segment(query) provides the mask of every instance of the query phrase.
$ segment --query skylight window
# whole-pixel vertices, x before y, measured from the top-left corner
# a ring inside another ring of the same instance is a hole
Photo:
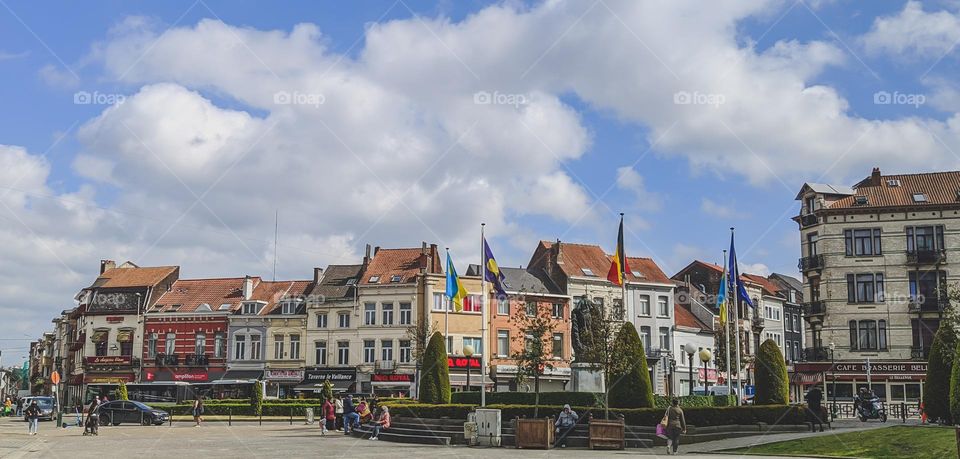
[[[402,278],[402,276],[400,275],[392,275],[390,281],[392,283],[397,283],[401,282]]]
[[[631,272],[633,275],[634,276],[640,278],[644,277],[644,276],[641,272],[636,270],[632,270]]]
[[[199,311],[206,312],[211,311],[211,306],[207,303],[202,303],[197,307],[197,311]]]
[[[887,182],[887,186],[890,187],[897,187],[901,185],[901,184],[900,180],[896,179],[888,179]]]
[[[596,277],[596,274],[593,273],[592,269],[588,268],[581,268],[581,272],[582,271],[584,275],[594,277]]]
[[[928,202],[927,196],[923,193],[913,193],[912,197],[914,202]]]
[[[866,196],[855,196],[855,204],[858,205],[867,205],[868,203],[868,197]]]
[[[180,304],[172,304],[167,310],[167,312],[176,312],[180,309],[182,305]]]
[[[376,275],[370,277],[368,282],[371,283],[378,283],[380,280],[380,276],[376,276]]]
[[[231,309],[231,303],[224,303],[219,306],[219,310],[227,310]]]
[[[356,278],[350,278],[346,280],[346,285],[351,286],[356,284],[357,280]]]

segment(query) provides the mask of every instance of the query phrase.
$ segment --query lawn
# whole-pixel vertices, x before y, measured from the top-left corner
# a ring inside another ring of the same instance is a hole
[[[804,439],[773,443],[747,448],[741,448],[728,451],[745,454],[768,455],[818,455],[844,457],[885,458],[957,458],[957,447],[954,429],[949,427],[919,426],[896,426],[866,431],[842,433],[834,435],[822,435]]]

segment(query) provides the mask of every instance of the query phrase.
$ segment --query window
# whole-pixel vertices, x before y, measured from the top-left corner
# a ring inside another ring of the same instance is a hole
[[[295,302],[287,301],[289,302],[284,302],[282,305],[282,314],[287,315],[291,315],[296,313],[297,304]]]
[[[877,273],[875,274],[847,274],[847,290],[849,303],[870,303],[883,302],[884,293],[883,278],[883,273]]]
[[[812,213],[815,211],[815,206],[816,198],[815,196],[811,196],[805,199],[806,204],[805,209],[807,214]]]
[[[509,356],[509,331],[505,330],[498,330],[497,335],[497,356],[504,358]]]
[[[384,303],[381,305],[382,315],[382,325],[393,325],[394,319],[394,309],[392,303]]]
[[[552,306],[552,317],[556,319],[564,319],[564,305],[561,303],[554,303]]]
[[[206,337],[205,333],[197,333],[195,337],[195,345],[194,354],[199,355],[205,355],[206,343]]]
[[[410,363],[412,359],[411,342],[410,340],[399,340],[399,363]]]
[[[914,202],[919,202],[917,203],[923,202],[927,202],[927,196],[923,193],[913,193],[912,196]]]
[[[128,338],[119,342],[120,349],[121,355],[126,356],[132,356],[133,352],[133,336],[134,331],[130,330],[129,332]]]
[[[433,303],[432,310],[437,311],[442,311],[449,310],[449,302],[447,297],[442,293],[433,293]]]
[[[396,275],[392,275],[391,278],[390,282],[393,283],[397,283],[401,282],[402,278],[402,276],[400,275],[394,274]]]
[[[327,328],[328,326],[328,314],[326,313],[321,313],[323,314],[318,313],[316,317],[316,327],[319,328]]]
[[[278,360],[283,359],[284,355],[284,336],[279,334],[274,335],[274,344],[275,354],[274,359]]]
[[[643,343],[645,349],[651,349],[651,327],[647,326],[640,326],[640,336]]]
[[[100,338],[95,341],[95,352],[96,356],[106,356],[108,347],[108,337],[109,331],[100,331],[94,333],[99,334],[100,334]]]
[[[400,318],[399,316],[400,325],[412,325],[412,314],[411,303],[399,303],[399,310]]]
[[[394,361],[393,348],[393,339],[382,339],[381,342],[381,360],[386,361]]]
[[[155,358],[157,352],[158,338],[158,334],[155,332],[153,332],[148,335],[148,353],[147,358]]]
[[[261,335],[257,334],[252,334],[254,335],[250,335],[250,354],[249,358],[252,360],[260,360],[263,358],[261,353],[262,347]]]
[[[231,309],[231,303],[223,303],[219,306],[218,310],[222,311]]]
[[[338,315],[338,324],[339,328],[350,328],[350,313],[346,312],[340,312]]]
[[[255,315],[259,313],[260,309],[260,305],[257,303],[250,302],[252,303],[243,303],[243,315]]]
[[[222,332],[216,332],[214,338],[214,358],[224,358],[226,353],[226,335]]]
[[[873,229],[849,229],[844,231],[845,243],[845,254],[848,256],[873,256],[882,254],[881,239],[881,231],[878,227]]]
[[[171,332],[166,334],[165,339],[165,353],[168,355],[175,353],[176,334]]]
[[[373,363],[375,359],[375,348],[376,344],[375,340],[363,340],[363,363]]]
[[[592,270],[593,269],[587,268],[581,268],[582,273],[586,276],[591,277],[596,277],[596,276]]]
[[[482,345],[482,339],[477,337],[463,337],[463,346],[465,347],[469,345],[473,347],[475,357],[482,355],[483,350]]]
[[[920,303],[927,304],[935,304],[938,297],[946,297],[947,293],[947,280],[945,271],[908,271],[909,285],[910,300]]]
[[[532,317],[536,316],[537,306],[538,305],[534,302],[527,302],[526,305],[525,310],[526,314],[528,317]]]
[[[290,337],[290,356],[289,356],[291,360],[300,360],[300,334],[291,334]]]
[[[315,364],[319,366],[323,366],[327,364],[327,346],[326,341],[315,341]]]
[[[481,312],[482,303],[482,299],[481,295],[468,295],[463,302],[463,312]]]
[[[350,349],[349,341],[340,341],[336,344],[338,345],[337,354],[338,355],[337,364],[342,366],[349,365],[349,347]]]
[[[851,350],[885,350],[887,347],[887,341],[886,336],[887,328],[885,320],[859,320],[861,321],[849,320],[850,340],[850,344]]]
[[[594,297],[594,302],[598,307],[601,311],[603,311],[604,305],[604,298],[600,297]]]
[[[370,326],[376,324],[376,303],[364,303],[364,325]]]
[[[944,228],[942,225],[935,226],[906,227],[907,241],[907,253],[913,253],[924,251],[930,251],[941,250],[945,248],[944,241]]]
[[[453,353],[453,337],[451,336],[447,336],[446,341],[446,350],[448,355]]]
[[[669,350],[670,348],[670,331],[669,327],[659,327],[659,341],[660,349]]]
[[[379,283],[380,279],[380,276],[375,275],[375,276],[370,276],[368,282],[373,284],[378,283]]]
[[[497,313],[500,315],[510,315],[510,309],[509,300],[504,298],[502,299],[498,299],[498,306]]]
[[[664,296],[658,296],[658,317],[669,317],[669,302],[668,297]]]
[[[812,257],[818,255],[818,233],[814,232],[807,235],[807,239],[808,255]]]
[[[564,355],[563,350],[563,334],[559,333],[554,333],[552,343],[552,356],[558,359],[562,359]]]
[[[650,295],[639,295],[639,315],[648,317],[651,315],[650,304]]]
[[[234,335],[234,360],[243,360],[245,357],[245,353],[246,335]]]

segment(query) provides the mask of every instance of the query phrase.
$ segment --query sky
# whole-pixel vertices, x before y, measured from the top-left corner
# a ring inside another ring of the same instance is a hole
[[[0,0],[0,344],[7,364],[25,354],[26,348],[97,274],[100,260],[132,261],[141,266],[180,265],[182,278],[260,275],[281,278],[309,279],[314,266],[358,262],[366,246],[418,247],[423,240],[449,249],[459,268],[479,261],[480,222],[501,265],[525,266],[539,240],[595,243],[612,253],[620,211],[625,214],[627,255],[653,257],[670,276],[695,259],[720,262],[733,226],[743,272],[796,274],[799,251],[795,195],[805,181],[852,185],[879,166],[885,174],[957,169],[960,162],[960,90],[957,86],[960,1],[728,1],[392,1],[334,2],[168,1],[37,2]]]

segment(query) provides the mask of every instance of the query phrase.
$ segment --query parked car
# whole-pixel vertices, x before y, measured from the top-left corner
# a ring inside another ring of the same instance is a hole
[[[57,415],[57,407],[55,398],[48,396],[32,396],[24,399],[24,410],[29,406],[31,402],[36,401],[40,411],[40,415],[39,420],[45,420],[49,421],[55,419]],[[23,421],[27,421],[26,415]]]
[[[99,425],[118,425],[122,423],[145,425],[161,425],[169,420],[169,413],[164,411],[155,409],[143,403],[135,401],[123,401],[115,400],[106,402],[98,406],[96,413],[99,415]]]

